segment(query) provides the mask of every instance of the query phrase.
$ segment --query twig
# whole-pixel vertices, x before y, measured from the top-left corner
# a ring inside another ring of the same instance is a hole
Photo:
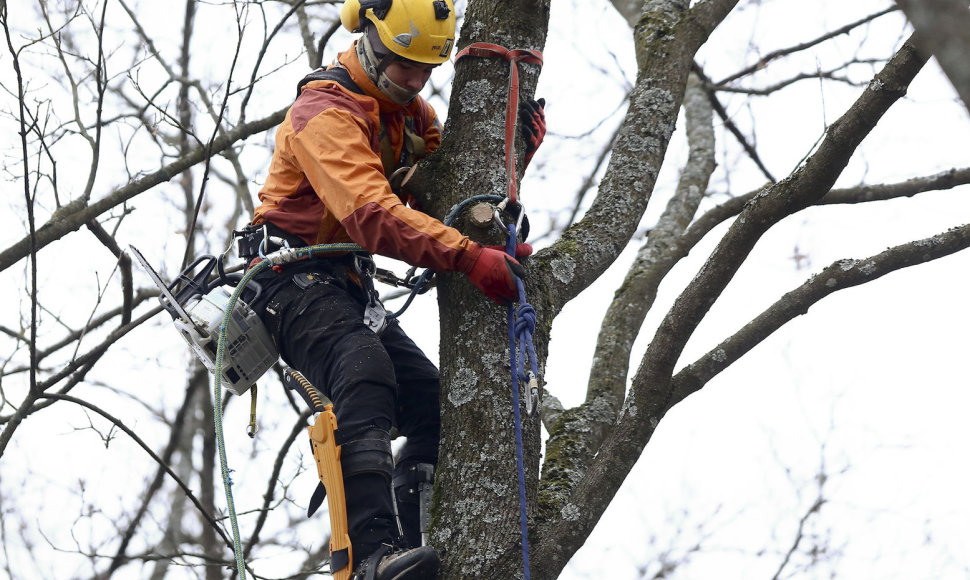
[[[886,9],[846,25],[813,40],[771,52],[759,59],[757,63],[743,69],[732,75],[717,82],[715,86],[719,87],[762,69],[770,62],[781,57],[805,50],[832,38],[845,34],[858,27],[889,13],[900,9],[894,5]]]
[[[731,119],[726,110],[717,97],[714,86],[709,79],[695,62],[692,69],[704,82],[713,108],[724,123],[729,132],[733,135],[748,155],[767,179],[772,183],[778,182],[766,167],[755,149]]]
[[[17,93],[19,112],[20,135],[23,160],[25,201],[28,219],[28,251],[31,267],[30,271],[31,281],[31,314],[29,347],[30,371],[29,375],[30,397],[38,395],[38,389],[36,373],[37,353],[36,345],[37,331],[37,267],[36,260],[37,252],[36,225],[34,213],[33,199],[30,192],[30,174],[29,170],[24,85],[19,59],[19,51],[13,47],[8,21],[8,4],[4,2],[0,7],[0,15],[8,49],[12,58],[12,62],[17,80]],[[0,456],[3,451],[3,447],[0,443]]]

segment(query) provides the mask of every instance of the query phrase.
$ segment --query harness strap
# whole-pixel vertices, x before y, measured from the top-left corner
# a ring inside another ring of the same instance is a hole
[[[518,70],[518,62],[542,65],[543,59],[540,51],[525,49],[508,49],[496,44],[486,43],[474,43],[458,52],[455,58],[456,62],[465,56],[473,56],[483,58],[500,58],[510,63],[510,73],[509,78],[505,128],[505,151],[508,197],[512,204],[516,203],[517,197],[516,171],[514,141],[518,104],[518,91],[519,87]]]
[[[304,86],[311,82],[321,80],[329,80],[334,81],[351,91],[358,94],[365,94],[363,90],[353,81],[348,70],[341,66],[324,69],[317,69],[306,76],[297,84],[297,96],[298,98]]]

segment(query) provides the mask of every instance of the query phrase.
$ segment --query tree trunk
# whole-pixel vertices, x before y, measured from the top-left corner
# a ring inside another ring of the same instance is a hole
[[[433,509],[432,543],[443,553],[442,578],[516,578],[522,575],[518,484],[512,398],[508,357],[507,310],[484,297],[461,275],[443,275],[438,283],[441,334],[442,402],[442,442]],[[505,60],[468,57],[458,61],[444,142],[430,163],[435,180],[427,189],[426,207],[442,218],[452,205],[478,193],[506,196],[505,123],[510,66]],[[511,2],[469,2],[461,35],[462,47],[475,42],[488,42],[512,49],[543,50],[548,22],[549,4],[547,0]],[[525,465],[530,500],[534,500],[539,466],[539,417],[526,418],[523,406]],[[519,63],[520,97],[532,96],[541,67]],[[460,216],[454,225],[481,243],[505,243],[496,226],[486,230],[471,230]]]

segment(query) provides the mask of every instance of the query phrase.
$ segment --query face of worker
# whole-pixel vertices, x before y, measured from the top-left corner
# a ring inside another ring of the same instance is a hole
[[[413,91],[415,94],[421,90],[429,79],[432,72],[436,65],[427,64],[410,61],[402,61],[398,60],[393,62],[386,67],[384,72],[391,81],[401,87],[409,91]]]

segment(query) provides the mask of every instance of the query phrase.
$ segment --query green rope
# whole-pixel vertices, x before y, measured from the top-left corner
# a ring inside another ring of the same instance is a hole
[[[256,274],[268,267],[284,264],[306,256],[330,253],[360,251],[364,249],[355,244],[320,244],[312,246],[294,249],[285,249],[271,254],[248,271],[238,283],[227,304],[223,321],[219,328],[214,375],[214,424],[220,463],[233,539],[233,546],[237,570],[241,580],[246,580],[246,569],[232,493],[232,483],[226,455],[222,418],[223,412],[222,408],[221,385],[227,331],[233,309],[243,290]]]

